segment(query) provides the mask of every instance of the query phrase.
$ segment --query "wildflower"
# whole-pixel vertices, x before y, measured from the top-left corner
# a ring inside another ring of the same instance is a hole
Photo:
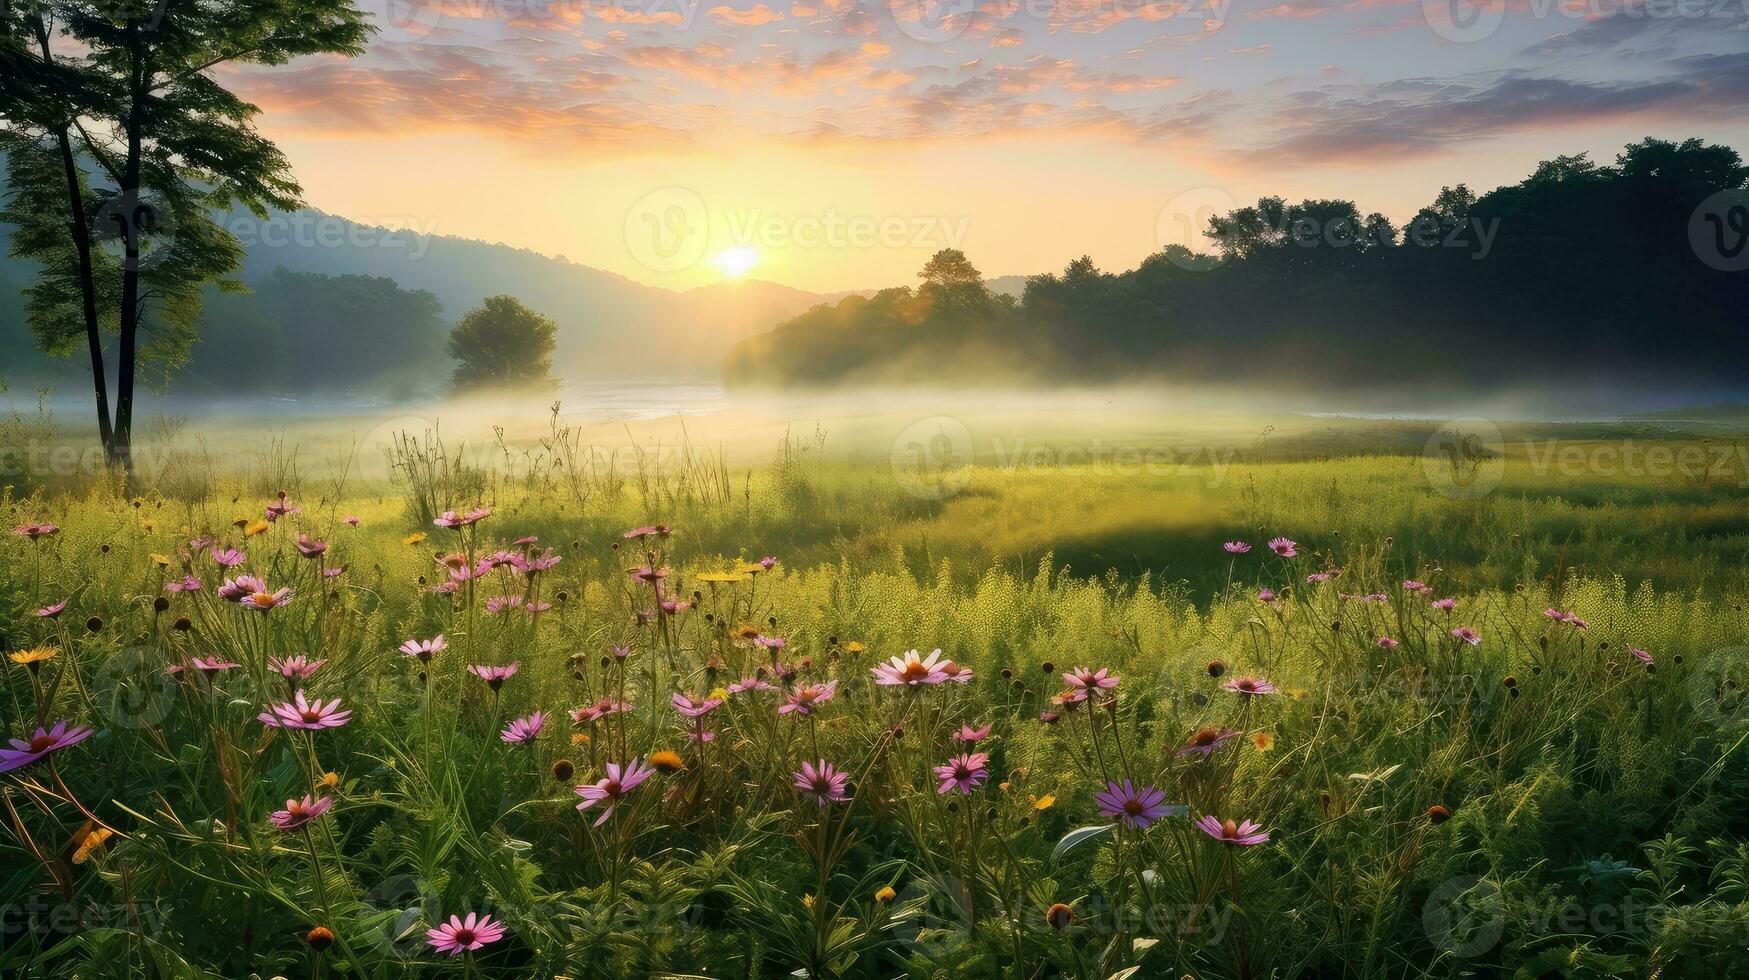
[[[114,831],[106,827],[95,827],[82,837],[72,858],[72,863],[76,865],[84,864],[91,855],[101,850],[113,835]]]
[[[268,521],[276,521],[279,517],[301,512],[299,508],[290,504],[284,491],[280,491],[275,501],[265,507],[265,516]]]
[[[360,517],[349,515],[343,518],[343,522],[353,527],[358,527],[361,522]]]
[[[1328,571],[1312,573],[1306,576],[1306,582],[1314,584],[1321,583],[1329,580],[1335,577],[1335,573]]]
[[[273,812],[269,819],[276,828],[283,831],[298,829],[320,817],[330,809],[334,798],[325,796],[314,799],[307,794],[302,800],[287,799],[285,809]]]
[[[974,744],[989,736],[992,726],[987,724],[979,728],[973,728],[966,724],[962,724],[959,729],[952,737],[957,741],[969,744]]]
[[[317,782],[318,788],[329,790],[337,790],[341,784],[341,779],[338,773],[331,771],[327,771]]]
[[[268,662],[269,668],[290,680],[306,680],[327,663],[326,659],[311,660],[306,655],[301,654],[285,658],[271,657]]]
[[[885,903],[895,900],[896,896],[896,891],[890,886],[884,886],[875,892],[874,897],[877,902]]]
[[[640,567],[628,570],[628,574],[646,584],[653,584],[659,582],[668,576],[669,570],[665,568]]]
[[[1376,642],[1379,647],[1386,650],[1396,649],[1400,646],[1400,642],[1388,636],[1379,636]]]
[[[1237,824],[1231,819],[1223,821],[1211,815],[1206,815],[1195,822],[1195,825],[1216,840],[1229,845],[1240,846],[1252,846],[1269,840],[1269,834],[1258,825],[1248,820]]]
[[[240,664],[221,660],[216,656],[210,657],[195,657],[191,659],[190,666],[206,675],[213,675],[223,671],[238,668]]]
[[[667,537],[670,533],[670,528],[665,525],[656,525],[635,528],[624,532],[622,537],[626,539],[639,540],[653,536]]]
[[[416,546],[424,542],[427,536],[425,532],[415,532],[406,536],[402,540],[402,544],[410,546]]]
[[[774,685],[756,676],[748,676],[727,686],[726,690],[730,695],[752,691],[766,691],[774,689]]]
[[[1274,693],[1276,689],[1269,681],[1258,678],[1246,677],[1238,677],[1226,683],[1223,687],[1228,690],[1234,691],[1246,696],[1265,695]]]
[[[310,702],[302,690],[297,690],[291,702],[270,705],[269,710],[259,715],[259,720],[266,726],[273,727],[312,730],[318,730],[343,726],[350,720],[351,711],[340,709],[340,699],[336,698],[325,703],[319,699]]]
[[[479,916],[471,911],[465,920],[452,914],[447,922],[427,931],[428,941],[439,952],[447,953],[453,956],[479,949],[486,945],[501,940],[505,933],[505,926],[494,921],[490,915]]]
[[[1053,929],[1062,930],[1070,924],[1073,918],[1073,911],[1069,905],[1062,903],[1053,903],[1047,910],[1045,914],[1046,921]]]
[[[774,651],[783,649],[787,646],[787,642],[786,638],[779,636],[760,635],[754,639],[754,643],[761,648]]]
[[[453,510],[444,512],[433,520],[433,524],[438,526],[457,529],[477,523],[492,514],[491,508],[482,507],[459,515]]]
[[[1241,541],[1228,541],[1223,544],[1223,548],[1227,553],[1235,555],[1245,554],[1250,552],[1252,547],[1249,543]]]
[[[793,773],[795,788],[814,797],[817,803],[823,807],[832,802],[841,802],[849,798],[846,793],[848,775],[823,759],[816,763],[804,761],[800,771]]]
[[[1648,651],[1630,646],[1626,647],[1631,654],[1642,662],[1649,665],[1653,663],[1653,657]]]
[[[520,665],[516,662],[512,662],[506,665],[469,665],[466,670],[485,681],[492,690],[498,690],[504,682],[517,673]]]
[[[1277,537],[1269,541],[1268,545],[1275,554],[1284,558],[1292,558],[1297,556],[1297,543],[1287,537]]]
[[[1144,829],[1157,820],[1171,812],[1173,808],[1164,804],[1165,793],[1157,788],[1145,786],[1138,789],[1127,779],[1120,784],[1114,781],[1108,781],[1106,789],[1094,795],[1102,814],[1117,819],[1133,829]]]
[[[545,716],[543,712],[537,711],[530,715],[513,720],[500,733],[501,740],[506,743],[513,744],[531,743],[535,741],[544,726]]]
[[[1431,601],[1431,607],[1437,610],[1447,612],[1454,610],[1457,603],[1456,598],[1443,598]]]
[[[1273,750],[1275,743],[1275,739],[1272,733],[1266,732],[1258,732],[1253,735],[1252,740],[1254,746],[1257,750],[1266,752]]]
[[[306,934],[306,943],[319,954],[332,946],[336,938],[332,930],[324,926],[315,926]]]
[[[16,664],[24,666],[33,673],[40,669],[40,664],[57,656],[59,652],[58,648],[50,646],[41,646],[25,650],[17,651],[9,654],[9,659]]]
[[[972,790],[978,788],[987,777],[988,754],[984,753],[971,753],[958,755],[945,764],[935,767],[936,777],[942,781],[938,788],[938,795],[957,789],[963,795],[969,795]]]
[[[786,693],[787,702],[778,708],[778,714],[797,713],[810,716],[816,706],[830,700],[835,696],[837,681],[833,680],[822,684],[811,684],[800,687],[794,691]]]
[[[326,542],[310,538],[308,534],[300,533],[296,540],[295,545],[304,558],[317,558],[327,551],[328,547]]]
[[[1084,667],[1076,667],[1072,672],[1061,674],[1062,678],[1071,688],[1064,696],[1065,703],[1084,701],[1090,693],[1099,690],[1108,690],[1116,687],[1121,679],[1118,675],[1109,675],[1107,668],[1101,668],[1096,672]]]
[[[323,578],[333,578],[337,577],[345,572],[347,566],[337,566],[333,567],[324,567],[321,574]]]
[[[447,648],[445,637],[441,633],[429,640],[409,639],[398,647],[398,651],[405,655],[415,657],[423,663],[429,663],[434,656]]]
[[[1264,588],[1257,593],[1257,601],[1268,603],[1275,603],[1278,599],[1277,595],[1272,589]]]
[[[683,760],[679,754],[671,750],[660,750],[651,754],[648,760],[651,766],[660,771],[669,773],[678,771],[684,768]]]
[[[948,675],[941,670],[939,663],[941,650],[937,649],[926,657],[922,657],[916,650],[908,651],[902,658],[894,656],[889,663],[875,666],[871,670],[879,686],[911,686],[940,684],[948,679]]]
[[[1481,641],[1481,635],[1475,629],[1468,627],[1459,627],[1451,630],[1450,634],[1461,641],[1472,646],[1478,646]]]
[[[1405,580],[1402,584],[1404,591],[1412,593],[1421,593],[1431,591],[1431,587],[1417,580]]]
[[[1040,713],[1039,717],[1039,721],[1044,724],[1048,725],[1057,723],[1060,719],[1060,712],[1048,710]]]
[[[940,670],[945,676],[947,680],[963,684],[968,683],[973,679],[973,669],[968,667],[962,667],[956,664],[951,660],[944,660],[938,665]]]
[[[1213,727],[1204,727],[1193,734],[1185,746],[1176,751],[1176,756],[1180,758],[1199,753],[1205,759],[1226,742],[1237,736],[1237,731]]]
[[[697,719],[709,714],[725,703],[720,699],[707,697],[698,699],[694,699],[689,696],[676,692],[671,695],[671,705],[684,717]]]
[[[85,726],[69,726],[69,722],[62,720],[49,729],[38,728],[32,738],[27,742],[21,739],[9,739],[11,748],[0,748],[0,772],[9,772],[34,763],[52,753],[79,743],[93,734],[93,730]]]
[[[1056,801],[1054,794],[1047,794],[1044,796],[1033,799],[1031,805],[1033,810],[1038,811],[1042,811],[1048,809],[1054,805]]]
[[[1427,811],[1427,818],[1431,824],[1436,825],[1446,822],[1452,816],[1452,812],[1447,806],[1436,804],[1429,807]]]
[[[270,526],[270,522],[266,520],[257,520],[246,525],[243,530],[245,537],[251,537],[258,536],[266,532]]]
[[[32,522],[17,526],[14,530],[15,534],[27,537],[34,542],[44,537],[56,535],[59,531],[59,527],[51,523],[38,523]]]
[[[232,548],[215,548],[209,552],[215,563],[223,567],[234,567],[243,563],[246,558],[246,553],[240,549]]]
[[[593,826],[599,826],[607,820],[621,799],[654,774],[654,770],[643,766],[636,757],[623,767],[615,763],[606,763],[606,776],[593,784],[575,787],[575,792],[584,799],[576,808],[581,811],[600,803],[606,804]]]
[[[181,579],[167,582],[164,587],[165,591],[173,594],[177,593],[199,591],[202,587],[201,579],[192,574],[187,574]]]
[[[52,619],[58,618],[66,608],[70,601],[70,597],[58,602],[35,610],[34,615],[40,618]]]

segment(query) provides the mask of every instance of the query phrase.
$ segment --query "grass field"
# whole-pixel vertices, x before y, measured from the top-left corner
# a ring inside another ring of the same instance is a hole
[[[0,705],[15,752],[0,757],[0,974],[39,976],[323,976],[1726,977],[1740,974],[1749,937],[1749,637],[1749,475],[1734,420],[1489,425],[1477,451],[1439,436],[1436,423],[1273,417],[1152,418],[1120,405],[1072,416],[862,410],[803,424],[794,416],[585,426],[559,421],[445,437],[371,420],[163,427],[130,491],[76,466],[25,468],[0,502],[10,523],[0,573],[7,667]],[[66,443],[46,424],[18,419],[13,445]],[[874,670],[938,648],[954,669]]]

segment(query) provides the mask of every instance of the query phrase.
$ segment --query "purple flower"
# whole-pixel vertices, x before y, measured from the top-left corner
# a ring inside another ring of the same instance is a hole
[[[1273,591],[1267,588],[1262,588],[1257,595],[1258,601],[1269,603],[1275,602],[1278,597]]]
[[[987,724],[979,728],[973,728],[966,724],[962,724],[958,731],[952,736],[955,740],[968,744],[974,744],[989,736],[992,726]]]
[[[453,510],[444,512],[433,521],[434,525],[456,529],[466,526],[470,526],[491,515],[492,509],[482,507],[459,515]]]
[[[1654,663],[1653,656],[1648,651],[1630,646],[1627,646],[1628,651],[1635,657],[1648,665]]]
[[[310,538],[307,533],[300,533],[296,540],[295,545],[304,558],[319,558],[328,548],[328,543]]]
[[[675,691],[671,696],[671,704],[682,716],[695,719],[700,718],[714,711],[724,703],[722,699],[716,698],[704,698],[694,699],[687,695]]]
[[[1108,781],[1106,789],[1094,795],[1100,810],[1105,816],[1119,820],[1131,829],[1144,829],[1170,812],[1171,808],[1165,805],[1165,793],[1157,788],[1145,786],[1137,789],[1127,778],[1121,785],[1114,781]]]
[[[244,551],[234,548],[226,548],[222,549],[214,547],[210,553],[214,561],[222,567],[234,567],[243,563],[247,557]]]
[[[544,725],[545,717],[544,712],[536,711],[531,715],[511,721],[508,726],[501,731],[501,740],[511,744],[532,743],[539,735]]]
[[[1297,556],[1297,542],[1285,537],[1275,537],[1268,542],[1269,548],[1277,555],[1284,558],[1292,558]]]
[[[447,953],[453,956],[479,949],[486,945],[501,940],[505,933],[505,926],[494,921],[490,915],[479,916],[471,911],[465,920],[452,915],[447,922],[427,931],[428,941],[437,951]]]
[[[268,660],[269,668],[290,680],[306,680],[327,663],[326,659],[312,660],[305,655],[301,654],[285,658],[273,657]]]
[[[39,727],[28,742],[18,738],[9,739],[11,748],[0,748],[0,772],[13,771],[34,763],[52,753],[79,743],[93,734],[93,729],[83,726],[69,727],[69,722],[63,720],[56,722],[52,728],[46,730]]]
[[[1451,630],[1451,635],[1459,640],[1472,646],[1478,646],[1481,642],[1481,635],[1475,629],[1468,627],[1459,627]]]
[[[43,537],[55,535],[59,530],[58,526],[51,523],[38,523],[32,522],[17,526],[14,530],[15,534],[28,537],[31,541],[36,541]]]
[[[287,831],[302,827],[325,814],[333,803],[333,798],[326,796],[314,799],[307,795],[301,800],[287,799],[285,809],[273,812],[270,816],[270,821],[278,830]]]
[[[428,663],[434,656],[447,648],[445,637],[441,633],[429,640],[409,639],[398,647],[398,651],[405,655],[415,657],[423,663]]]
[[[313,701],[307,700],[304,692],[300,690],[294,693],[294,699],[290,702],[270,705],[269,710],[257,716],[263,724],[270,727],[310,730],[318,730],[343,726],[350,720],[351,711],[340,709],[341,701],[337,698],[325,703],[319,699]]]
[[[1264,679],[1248,677],[1237,677],[1223,684],[1223,688],[1248,696],[1273,694],[1276,690],[1273,684]]]
[[[1074,703],[1085,701],[1091,693],[1114,688],[1119,684],[1120,676],[1108,673],[1108,669],[1104,668],[1094,671],[1085,667],[1075,667],[1072,672],[1062,674],[1062,679],[1068,684],[1070,689],[1060,696],[1062,703]]]
[[[1456,598],[1443,598],[1431,601],[1431,607],[1437,610],[1448,612],[1454,610],[1457,603]]]
[[[1380,636],[1377,640],[1377,644],[1380,648],[1388,650],[1398,648],[1400,645],[1398,641],[1388,636]]]
[[[942,795],[956,789],[963,795],[969,795],[972,790],[978,788],[987,777],[988,753],[960,754],[945,764],[935,767],[935,775],[941,780],[937,793]]]
[[[752,691],[766,691],[773,690],[775,686],[759,677],[755,676],[748,676],[730,684],[725,689],[730,694],[737,694]]]
[[[1223,549],[1230,554],[1237,555],[1249,553],[1253,548],[1249,543],[1241,541],[1230,541],[1223,544]]]
[[[1216,840],[1231,846],[1251,846],[1268,841],[1270,835],[1258,825],[1248,820],[1238,823],[1230,819],[1223,821],[1213,815],[1206,815],[1195,822],[1195,825]]]
[[[35,610],[34,615],[40,618],[54,619],[58,617],[66,608],[70,601],[70,597],[58,602]]]
[[[823,807],[832,802],[841,802],[849,798],[846,793],[848,775],[824,760],[819,760],[817,764],[804,761],[801,771],[793,773],[795,788],[814,797],[819,805]]]
[[[199,591],[202,587],[201,580],[192,574],[188,574],[180,580],[168,582],[164,587],[166,592],[175,593]]]
[[[606,763],[606,776],[595,783],[576,787],[575,792],[584,799],[576,808],[581,811],[600,803],[606,803],[594,826],[599,826],[607,820],[621,799],[654,774],[654,770],[642,765],[639,759],[635,757],[623,767],[615,763]]]
[[[778,707],[778,714],[795,713],[811,715],[816,706],[832,699],[836,692],[836,679],[822,684],[813,684],[801,686],[792,692],[786,692],[786,703]]]
[[[469,665],[466,670],[485,681],[494,690],[500,688],[504,682],[517,673],[520,665],[516,662],[512,662],[506,665]]]

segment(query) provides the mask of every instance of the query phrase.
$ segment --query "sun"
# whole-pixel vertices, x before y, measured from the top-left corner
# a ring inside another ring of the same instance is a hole
[[[760,263],[761,255],[758,249],[750,246],[739,246],[727,249],[715,255],[710,261],[720,269],[727,278],[742,278]]]

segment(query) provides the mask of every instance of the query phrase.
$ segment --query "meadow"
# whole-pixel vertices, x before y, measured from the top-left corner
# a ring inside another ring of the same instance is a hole
[[[801,426],[790,420],[580,427],[556,417],[465,441],[409,426],[360,440],[334,425],[164,427],[133,486],[95,473],[26,474],[0,498],[5,667],[0,784],[0,974],[33,976],[1314,977],[1740,976],[1749,939],[1749,637],[1749,477],[1732,420],[1501,424],[1498,452],[1429,454],[1437,423],[1293,417],[1141,420],[1117,405],[1106,418],[928,417],[897,408]],[[15,439],[66,438],[15,419]]]

